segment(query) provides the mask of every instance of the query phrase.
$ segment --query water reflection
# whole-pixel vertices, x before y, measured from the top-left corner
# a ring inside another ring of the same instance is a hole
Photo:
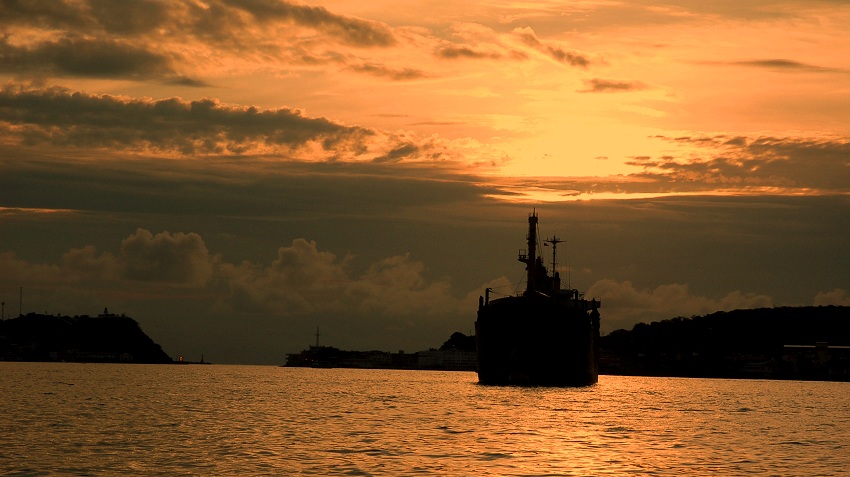
[[[475,373],[285,368],[238,366],[146,366],[0,363],[3,376],[0,392],[7,399],[0,428],[0,468],[10,475],[76,474],[97,475],[527,475],[667,475],[717,473],[725,475],[839,475],[850,443],[850,407],[844,397],[850,389],[847,383],[744,381],[601,376],[598,384],[588,388],[503,388],[477,385]]]

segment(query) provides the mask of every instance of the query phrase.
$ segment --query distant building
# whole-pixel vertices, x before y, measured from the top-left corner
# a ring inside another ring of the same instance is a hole
[[[813,345],[784,345],[783,350],[782,360],[783,376],[801,379],[822,379],[829,380],[850,381],[850,346],[831,346],[826,342],[818,342]]]
[[[444,350],[433,350],[421,351],[417,353],[417,363],[419,369],[461,370],[475,371],[477,367],[477,358],[475,352],[463,351],[454,349]]]
[[[416,353],[406,353],[402,351],[395,353],[376,351],[349,351],[327,346],[312,346],[298,353],[287,354],[286,367],[338,368],[397,369],[461,370],[472,371],[476,369],[477,361],[475,352],[462,351],[454,349],[420,351]]]

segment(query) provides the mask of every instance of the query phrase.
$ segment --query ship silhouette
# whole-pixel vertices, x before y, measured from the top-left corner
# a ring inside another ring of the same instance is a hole
[[[556,259],[556,246],[563,241],[554,236],[543,243],[553,247],[551,276],[538,253],[538,217],[535,211],[528,216],[527,249],[519,251],[518,260],[526,264],[527,286],[523,293],[491,300],[489,287],[479,301],[475,331],[479,383],[497,385],[552,386],[584,386],[596,383],[598,379],[599,332],[601,300],[585,299],[584,294],[572,288],[562,289]]]

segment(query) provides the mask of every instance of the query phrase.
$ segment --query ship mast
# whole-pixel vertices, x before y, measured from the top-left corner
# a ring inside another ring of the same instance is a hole
[[[539,290],[537,279],[538,275],[536,250],[537,240],[537,231],[538,217],[535,210],[528,218],[529,228],[527,238],[527,254],[519,253],[518,260],[526,264],[527,276],[527,285],[526,294],[530,294]]]

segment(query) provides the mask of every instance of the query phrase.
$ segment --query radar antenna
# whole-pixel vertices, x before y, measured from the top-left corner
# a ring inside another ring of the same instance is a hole
[[[553,236],[552,238],[545,240],[545,244],[552,244],[552,277],[555,277],[557,263],[556,254],[557,243],[563,243],[564,241],[560,239],[556,236]]]

